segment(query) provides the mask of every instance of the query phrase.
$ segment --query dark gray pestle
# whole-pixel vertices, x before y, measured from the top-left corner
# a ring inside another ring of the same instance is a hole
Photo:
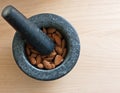
[[[21,34],[33,47],[43,55],[46,55],[51,53],[54,48],[54,44],[52,40],[38,28],[35,24],[31,22],[22,14],[15,8],[13,6],[9,5],[10,6],[5,7],[2,12],[2,16],[15,30],[21,33]]]

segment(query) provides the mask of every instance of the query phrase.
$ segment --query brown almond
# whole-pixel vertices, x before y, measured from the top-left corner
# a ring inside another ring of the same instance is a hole
[[[26,52],[29,57],[30,55],[30,50],[27,46],[26,48]]]
[[[67,52],[66,48],[64,48],[63,51],[62,57],[64,58],[66,56],[66,52]]]
[[[66,45],[65,42],[64,38],[62,41],[62,46],[61,44],[62,49],[64,49]]]
[[[44,59],[51,62],[54,58],[55,57],[47,57],[49,58],[46,58]]]
[[[48,56],[44,55],[40,57],[43,59],[47,57]]]
[[[62,36],[60,32],[58,31],[56,31],[56,33],[61,39],[62,37]]]
[[[54,32],[52,35],[53,40],[56,34]]]
[[[55,64],[55,66],[57,66],[63,61],[63,57],[61,55],[57,55],[55,58],[54,62]]]
[[[37,54],[36,53],[32,53],[31,56],[32,57],[37,57]]]
[[[56,51],[54,49],[49,56],[49,57],[53,57],[57,55]]]
[[[52,34],[48,34],[48,37],[54,41],[53,36],[52,38]]]
[[[51,63],[52,67],[52,69],[55,68],[55,64],[53,63]]]
[[[56,52],[60,55],[63,53],[62,48],[58,46],[55,47]]]
[[[45,29],[44,26],[42,31],[45,33],[47,33],[46,27]]]
[[[31,52],[37,54],[41,54],[39,52],[34,49],[31,49]]]
[[[56,29],[51,27],[52,28],[48,28],[47,31],[49,33],[53,33],[57,30]]]
[[[32,65],[36,65],[36,59],[33,57],[29,57],[30,61]]]
[[[55,41],[58,46],[61,46],[61,40],[59,36],[57,35],[55,35],[54,38]]]
[[[52,66],[49,61],[45,60],[44,59],[43,64],[46,69],[52,69]]]
[[[39,54],[36,58],[36,63],[39,64],[42,62],[42,59],[40,55]]]
[[[37,64],[37,67],[41,69],[45,67],[44,66],[42,63],[38,63],[40,64]]]

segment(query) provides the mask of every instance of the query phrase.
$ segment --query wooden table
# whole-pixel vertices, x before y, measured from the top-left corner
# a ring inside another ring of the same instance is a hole
[[[29,17],[36,14],[43,13],[52,13],[57,14],[65,18],[66,19],[73,25],[77,32],[80,38],[81,44],[81,50],[80,57],[74,69],[68,74],[64,77],[60,79],[53,81],[46,82],[42,81],[38,81],[31,78],[26,75],[19,69],[14,60],[12,54],[12,42],[15,31],[1,16],[0,19],[0,93],[120,93],[120,0],[23,0],[0,0],[0,13],[4,7],[9,4],[13,5],[19,10],[27,17]]]

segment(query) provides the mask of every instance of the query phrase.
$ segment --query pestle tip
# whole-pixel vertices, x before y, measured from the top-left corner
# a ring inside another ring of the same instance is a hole
[[[1,14],[2,17],[4,18],[8,17],[11,12],[12,8],[13,8],[12,5],[7,5],[9,6],[6,6],[3,10]]]

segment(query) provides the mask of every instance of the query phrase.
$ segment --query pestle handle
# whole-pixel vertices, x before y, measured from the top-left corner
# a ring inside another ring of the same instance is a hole
[[[49,54],[53,51],[54,45],[53,41],[45,34],[33,23],[31,22],[22,14],[16,9],[12,6],[10,5],[6,7],[5,7],[2,12],[2,16],[15,30],[21,33],[21,34],[33,47],[43,55],[45,55]]]

